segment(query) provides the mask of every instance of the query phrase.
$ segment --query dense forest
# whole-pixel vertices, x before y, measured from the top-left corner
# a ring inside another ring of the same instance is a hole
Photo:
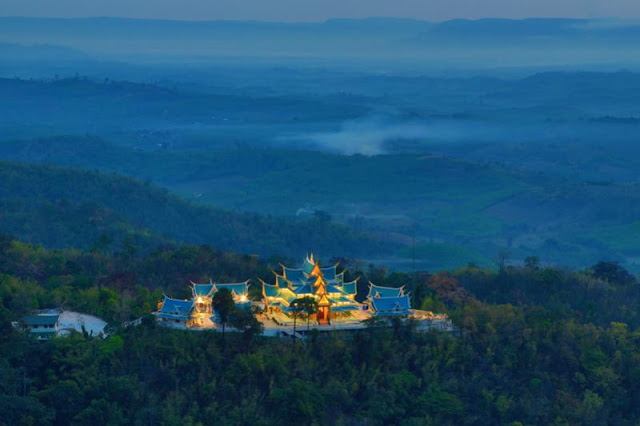
[[[637,331],[639,302],[636,278],[614,262],[601,262],[584,271],[569,271],[543,266],[533,257],[522,267],[503,265],[495,271],[472,266],[451,272],[410,274],[395,272],[349,259],[340,259],[352,276],[393,285],[407,284],[416,307],[448,313],[459,329],[459,333],[418,333],[412,323],[396,321],[391,328],[374,327],[347,335],[313,334],[306,342],[294,342],[263,337],[252,331],[241,333],[192,332],[159,328],[148,315],[163,292],[186,296],[188,280],[266,278],[281,259],[232,254],[205,246],[160,247],[146,254],[125,248],[115,251],[48,250],[3,236],[0,245],[0,425],[135,424],[342,424],[346,425],[419,424],[637,424],[640,419],[640,335]],[[9,324],[34,308],[64,307],[98,315],[110,321],[111,336],[103,340],[79,334],[40,343],[14,330]],[[142,325],[123,328],[122,322],[142,315]]]

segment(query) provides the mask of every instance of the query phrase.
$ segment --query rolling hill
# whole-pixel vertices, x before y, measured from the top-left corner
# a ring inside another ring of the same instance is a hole
[[[117,250],[127,237],[140,246],[147,249],[161,243],[184,242],[195,244],[208,244],[220,249],[267,255],[279,254],[296,256],[314,250],[326,257],[339,256],[374,256],[387,254],[393,245],[360,232],[316,218],[292,222],[255,214],[235,213],[205,206],[198,206],[183,200],[152,184],[125,177],[69,168],[0,162],[0,232],[9,233],[23,240],[51,247],[74,247],[85,249],[107,243]]]
[[[0,158],[90,168],[150,180],[198,204],[253,214],[269,214],[281,219],[269,219],[285,230],[287,221],[293,221],[292,227],[300,226],[300,217],[313,217],[313,211],[326,212],[337,221],[356,229],[378,233],[404,249],[394,254],[387,249],[389,263],[406,269],[414,255],[420,267],[438,269],[463,265],[470,261],[487,265],[494,263],[499,253],[506,252],[516,261],[532,254],[552,263],[585,266],[602,259],[617,260],[634,269],[639,249],[627,236],[635,228],[640,211],[640,191],[637,184],[574,180],[548,173],[520,170],[493,163],[479,163],[439,155],[405,154],[370,156],[346,156],[313,151],[237,148],[202,152],[176,151],[141,151],[115,145],[97,138],[61,137],[26,141],[17,140],[0,143]],[[190,242],[203,242],[203,235],[191,231],[201,228],[205,216],[195,204],[189,204],[195,213],[183,215],[171,209],[165,214],[173,214],[175,219],[148,225],[149,218],[128,212],[124,205],[113,211],[160,234],[164,226],[180,228],[169,233]],[[219,244],[226,248],[252,247],[251,251],[264,253],[274,246],[263,245],[248,238],[234,240],[236,233],[245,235],[250,228],[243,221],[231,235],[235,236]],[[264,217],[254,219],[260,235],[271,235]],[[100,203],[102,195],[83,197]],[[416,251],[409,249],[415,239],[417,243]],[[74,198],[64,195],[56,195],[55,199]],[[133,204],[142,202],[136,199],[127,202]]]

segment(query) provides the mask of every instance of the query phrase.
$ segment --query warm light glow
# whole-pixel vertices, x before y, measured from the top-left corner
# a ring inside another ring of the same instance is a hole
[[[248,299],[246,295],[240,295],[239,300],[242,302],[246,302]]]

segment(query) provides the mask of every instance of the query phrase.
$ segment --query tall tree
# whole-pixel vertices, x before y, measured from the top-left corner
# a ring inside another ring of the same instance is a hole
[[[234,301],[233,296],[230,290],[226,288],[222,288],[217,291],[213,297],[212,301],[212,305],[215,311],[218,315],[222,324],[223,335],[224,337],[226,325],[229,319],[229,317],[236,307]]]
[[[310,323],[310,315],[317,312],[318,308],[318,304],[317,300],[310,296],[306,296],[300,299],[300,304],[302,311],[306,314],[307,324],[307,332],[310,328],[309,321]]]
[[[296,334],[297,317],[304,311],[304,304],[303,299],[305,298],[297,298],[290,303],[290,308],[292,312],[294,319],[293,337],[295,340]]]

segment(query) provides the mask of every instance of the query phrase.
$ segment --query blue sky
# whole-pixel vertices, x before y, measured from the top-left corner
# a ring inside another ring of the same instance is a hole
[[[640,18],[640,1],[636,0],[321,0],[105,0],[0,0],[0,16],[84,17],[91,16],[110,16],[161,19],[200,20],[229,19],[234,20],[301,21],[320,21],[330,18],[361,18],[375,16],[392,16],[437,21],[455,18],[473,18],[493,17],[514,18],[535,17]]]

